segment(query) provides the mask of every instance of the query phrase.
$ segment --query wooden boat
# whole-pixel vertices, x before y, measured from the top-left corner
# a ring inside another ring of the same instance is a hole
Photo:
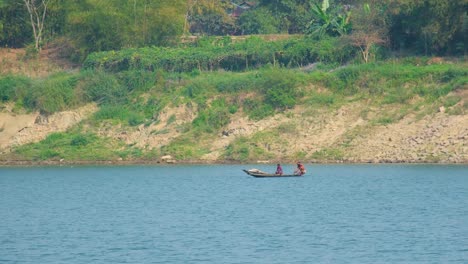
[[[251,176],[259,178],[264,178],[283,177],[300,177],[304,175],[294,174],[275,174],[264,172],[260,170],[256,169],[251,169],[249,170],[242,170],[246,173]]]

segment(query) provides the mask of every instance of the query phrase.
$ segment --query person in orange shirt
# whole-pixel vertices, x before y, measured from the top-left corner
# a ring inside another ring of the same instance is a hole
[[[306,170],[304,166],[301,162],[297,162],[297,168],[294,173],[294,174],[299,175],[304,175],[306,172]]]

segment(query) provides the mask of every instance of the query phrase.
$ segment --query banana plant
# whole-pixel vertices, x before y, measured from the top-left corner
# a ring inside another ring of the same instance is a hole
[[[350,11],[343,14],[336,14],[336,15],[329,11],[330,4],[328,0],[323,0],[321,7],[316,3],[313,4],[311,9],[313,17],[314,17],[308,26],[308,34],[316,37],[321,38],[325,35],[336,36],[340,36],[346,34],[350,29],[350,25],[349,21],[350,15]]]

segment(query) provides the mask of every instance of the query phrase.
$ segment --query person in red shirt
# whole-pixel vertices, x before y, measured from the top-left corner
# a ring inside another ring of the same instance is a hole
[[[277,168],[275,174],[280,175],[284,174],[283,173],[283,172],[282,168],[280,164],[277,164]]]

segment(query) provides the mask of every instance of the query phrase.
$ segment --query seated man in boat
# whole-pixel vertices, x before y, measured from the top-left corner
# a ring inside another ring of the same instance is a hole
[[[301,162],[297,162],[297,167],[295,171],[294,172],[295,175],[304,175],[306,172],[306,170],[304,166]]]
[[[277,164],[277,168],[275,174],[278,175],[282,175],[283,173],[283,172],[282,168],[280,164]]]

